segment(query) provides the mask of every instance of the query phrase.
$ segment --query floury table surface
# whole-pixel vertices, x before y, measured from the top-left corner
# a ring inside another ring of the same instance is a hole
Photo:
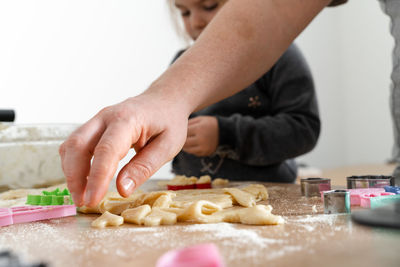
[[[52,266],[154,266],[161,255],[169,250],[202,243],[216,243],[227,266],[335,266],[400,266],[400,231],[387,229],[365,227],[352,222],[349,215],[324,215],[320,198],[308,199],[300,196],[300,185],[288,184],[266,184],[270,197],[268,203],[274,207],[273,213],[284,216],[286,224],[277,226],[254,226],[224,223],[218,224],[180,224],[171,226],[145,227],[126,224],[120,227],[112,227],[104,229],[94,229],[89,225],[99,215],[89,215],[79,214],[78,216],[24,224],[18,224],[0,228],[0,250],[11,250],[28,262],[44,262]],[[150,180],[143,186],[142,190],[159,190],[155,180]],[[242,185],[234,182],[233,186]]]

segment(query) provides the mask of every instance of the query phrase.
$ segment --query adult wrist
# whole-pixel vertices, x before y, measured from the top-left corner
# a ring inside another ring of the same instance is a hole
[[[155,81],[148,89],[144,91],[141,95],[148,97],[158,103],[160,109],[173,107],[179,110],[180,113],[188,117],[193,111],[197,107],[194,107],[194,103],[188,100],[189,96],[184,97],[185,95],[183,91],[178,89],[180,88],[176,86],[166,85]]]

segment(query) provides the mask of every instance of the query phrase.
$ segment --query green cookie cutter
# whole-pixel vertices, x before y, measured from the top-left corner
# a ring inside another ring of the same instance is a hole
[[[28,195],[26,204],[31,205],[49,206],[50,205],[72,205],[73,203],[71,195],[67,188],[62,191],[58,188],[53,191],[42,191],[42,195]]]

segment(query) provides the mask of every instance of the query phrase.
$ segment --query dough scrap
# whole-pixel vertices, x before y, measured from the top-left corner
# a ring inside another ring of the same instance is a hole
[[[172,202],[172,197],[176,195],[174,194],[164,194],[166,195],[162,195],[155,200],[152,207],[164,208],[168,208]]]
[[[188,177],[181,175],[177,175],[172,179],[169,181],[168,181],[167,185],[189,185],[196,184],[196,183],[198,179],[194,176],[190,177]]]
[[[239,212],[240,222],[240,223],[244,224],[259,225],[273,225],[282,224],[284,223],[284,219],[280,216],[274,215],[271,213],[272,209],[273,208],[269,205],[256,205],[256,206],[244,209]]]
[[[234,201],[242,206],[247,207],[251,207],[256,205],[255,197],[251,194],[247,192],[241,190],[237,188],[224,188],[223,190],[224,192],[229,194],[233,197]]]
[[[106,199],[106,200],[101,202],[98,209],[101,213],[105,213],[107,211],[111,213],[116,215],[120,215],[123,211],[129,208],[132,203],[131,201],[118,201]]]
[[[211,177],[208,175],[203,175],[205,176],[201,176],[196,182],[196,184],[202,184],[211,183]]]
[[[222,210],[214,214],[214,216],[220,218],[222,221],[230,223],[239,223],[253,225],[275,225],[284,223],[284,219],[280,216],[275,215],[271,213],[272,209],[271,205],[256,205],[256,206],[245,208],[237,208],[225,210]]]
[[[77,211],[81,213],[88,214],[97,214],[102,213],[99,208],[99,205],[95,206],[97,207],[90,207],[84,206],[78,207]]]
[[[154,208],[153,208],[150,214],[144,218],[144,225],[146,226],[150,226],[169,225],[176,224],[177,220],[177,215],[174,213],[162,210],[162,209],[156,207]]]
[[[225,186],[229,184],[229,180],[227,179],[219,178],[217,178],[212,181],[212,185],[213,187],[216,186]]]
[[[109,226],[118,226],[123,224],[124,220],[124,218],[120,216],[116,215],[113,214],[107,211],[91,223],[92,227],[101,228],[103,228]]]
[[[135,208],[129,209],[126,210],[121,213],[121,215],[124,219],[124,222],[132,223],[140,225],[144,224],[144,220],[147,215],[150,214],[151,210],[151,206],[146,204]]]
[[[222,190],[208,189],[202,190],[185,190],[177,191],[176,197],[174,198],[172,203],[171,203],[170,207],[181,208],[185,208],[189,206],[194,202],[201,200],[206,200],[220,206],[222,208],[228,208],[233,206],[233,201],[231,195],[224,194]]]
[[[145,194],[140,190],[138,190],[127,198],[120,196],[118,192],[107,192],[106,194],[100,202],[96,207],[88,207],[86,206],[78,207],[78,212],[88,214],[91,213],[103,213],[107,211],[114,214],[120,215],[122,211],[133,206],[136,201]]]
[[[154,206],[153,205],[160,196],[165,195],[170,195],[171,197],[176,195],[174,192],[170,191],[155,191],[146,194],[142,194],[132,205],[132,207],[136,207],[145,204],[149,204],[150,206]]]
[[[213,216],[211,215],[223,209],[221,207],[211,202],[203,200],[201,200],[193,203],[188,207],[185,209],[183,213],[178,216],[178,220],[180,221],[189,222],[206,223],[210,223],[219,222],[221,221],[219,217]]]
[[[122,197],[118,192],[107,192],[106,197],[107,198],[110,200],[119,201],[135,201],[139,198],[144,194],[144,192],[140,190],[136,190],[135,192],[128,197],[126,198]]]
[[[256,202],[269,199],[268,198],[268,192],[264,185],[258,184],[251,184],[247,186],[240,189],[251,194],[255,197],[255,200]]]

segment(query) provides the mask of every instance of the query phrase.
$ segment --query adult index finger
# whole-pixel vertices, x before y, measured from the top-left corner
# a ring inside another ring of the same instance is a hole
[[[61,164],[66,178],[67,184],[75,204],[78,206],[83,206],[83,197],[87,179],[90,168],[90,163],[92,156],[92,152],[105,128],[103,122],[95,117],[86,123],[73,132],[68,138],[60,147]]]
[[[110,123],[107,127],[94,150],[92,165],[87,180],[87,184],[85,194],[85,206],[94,206],[98,204],[104,196],[108,189],[109,184],[117,169],[119,161],[127,154],[131,146],[132,142],[135,143],[138,135],[130,127],[126,122],[119,121]]]

